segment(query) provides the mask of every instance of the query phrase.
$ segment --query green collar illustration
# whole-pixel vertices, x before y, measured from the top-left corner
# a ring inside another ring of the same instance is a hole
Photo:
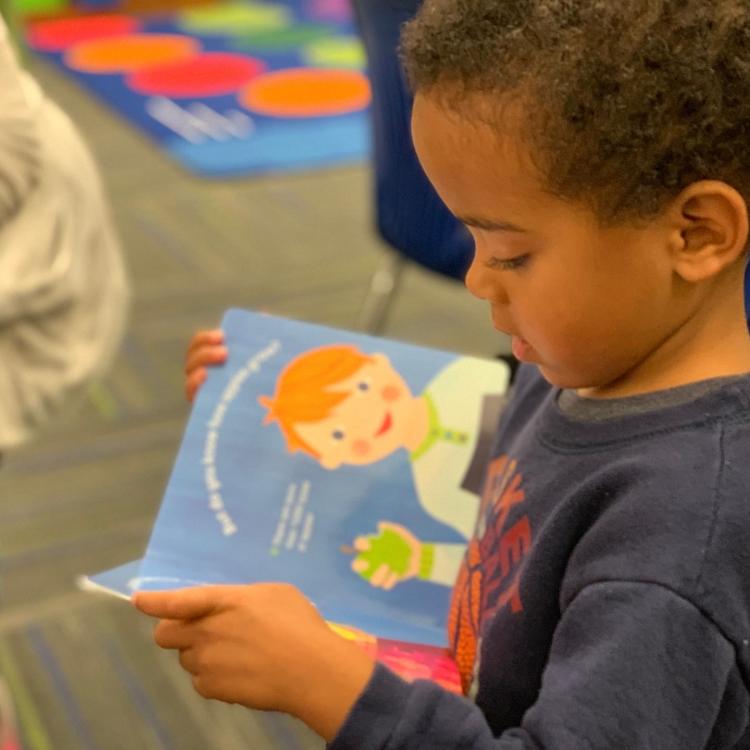
[[[412,463],[425,455],[438,441],[451,443],[457,445],[464,445],[468,440],[469,436],[467,432],[459,430],[444,427],[441,423],[439,417],[435,404],[429,394],[425,393],[423,396],[428,408],[428,433],[420,444],[409,456]]]

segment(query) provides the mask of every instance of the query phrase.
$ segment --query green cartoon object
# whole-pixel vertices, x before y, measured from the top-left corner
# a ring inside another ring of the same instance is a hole
[[[384,564],[400,577],[405,574],[411,561],[412,549],[408,542],[398,533],[390,529],[384,529],[378,535],[368,537],[370,548],[357,554],[356,560],[365,562],[369,567],[359,572],[360,576],[369,581],[374,573]]]

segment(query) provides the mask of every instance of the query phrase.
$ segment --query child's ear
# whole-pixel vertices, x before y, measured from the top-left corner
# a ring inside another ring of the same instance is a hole
[[[746,251],[748,240],[748,211],[746,202],[738,191],[725,182],[705,180],[690,184],[672,203],[675,230],[672,235],[671,248],[675,271],[686,281],[696,283],[715,276],[739,259]]]

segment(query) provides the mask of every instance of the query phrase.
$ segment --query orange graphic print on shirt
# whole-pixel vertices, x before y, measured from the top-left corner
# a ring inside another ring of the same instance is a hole
[[[512,508],[524,502],[523,480],[516,461],[506,456],[501,456],[490,462],[480,508],[478,524],[474,537],[469,542],[464,560],[453,592],[448,625],[449,640],[461,677],[463,691],[467,693],[471,684],[477,652],[477,646],[484,624],[500,609],[507,606],[514,614],[524,609],[519,592],[519,565],[531,545],[531,529],[527,515],[520,516],[511,526],[507,527],[509,514]]]

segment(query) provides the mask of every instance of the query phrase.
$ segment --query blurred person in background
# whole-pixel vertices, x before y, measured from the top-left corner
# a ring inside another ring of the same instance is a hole
[[[0,456],[34,437],[73,396],[83,393],[87,384],[104,372],[120,345],[126,320],[128,289],[125,271],[96,168],[88,150],[69,118],[44,94],[32,77],[19,67],[6,25],[0,18]],[[20,749],[11,695],[0,674],[0,750]]]
[[[71,120],[46,97],[33,78],[19,67],[6,25],[0,19],[0,455],[32,438],[73,395],[82,393],[88,382],[102,374],[118,349],[125,325],[128,294],[124,267],[95,164]]]

